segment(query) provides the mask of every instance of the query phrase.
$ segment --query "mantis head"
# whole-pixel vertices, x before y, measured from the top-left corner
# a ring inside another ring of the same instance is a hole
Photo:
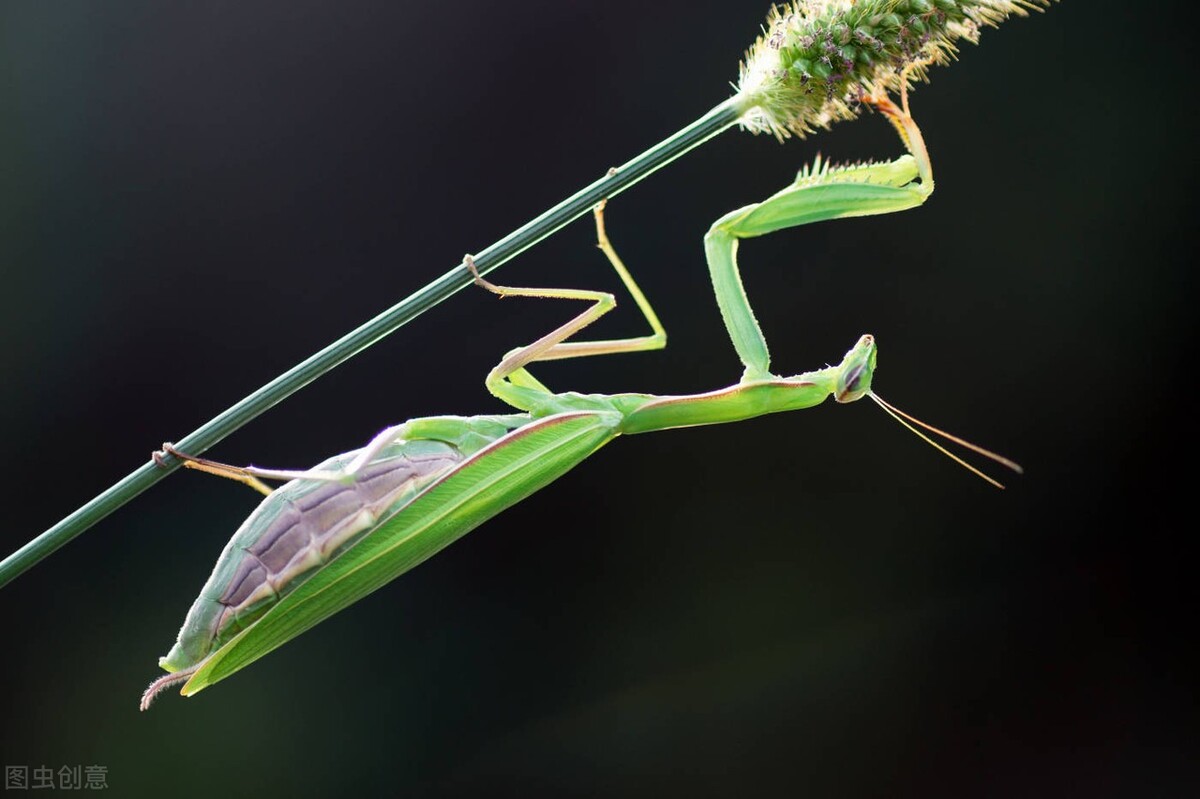
[[[873,336],[864,334],[844,358],[838,370],[834,395],[835,400],[840,403],[854,402],[870,392],[871,382],[876,363],[876,346]]]
[[[949,458],[996,487],[1005,488],[1002,484],[954,454],[922,432],[919,427],[995,462],[1019,474],[1023,473],[1022,467],[1012,460],[958,437],[909,415],[879,397],[870,387],[876,364],[877,348],[873,337],[865,333],[846,355],[837,370],[834,397],[838,403],[848,403],[867,396],[900,423]]]
[[[958,445],[998,463],[1019,474],[1023,472],[1022,467],[1013,461],[917,419],[886,402],[870,389],[876,364],[877,349],[873,336],[865,333],[845,356],[841,364],[837,367],[833,397],[839,403],[848,403],[867,396],[903,425],[938,450],[962,466],[996,487],[1003,488],[1002,484],[985,474],[921,432],[917,427],[922,428]]]

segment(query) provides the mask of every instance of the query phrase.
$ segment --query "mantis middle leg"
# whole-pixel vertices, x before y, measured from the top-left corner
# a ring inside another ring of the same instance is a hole
[[[598,244],[652,328],[652,334],[632,338],[581,342],[565,342],[572,336],[614,308],[617,302],[611,293],[587,290],[498,287],[476,274],[470,255],[464,260],[480,285],[499,295],[589,300],[594,305],[573,319],[529,345],[510,352],[489,374],[486,386],[498,397],[521,410],[529,410],[552,393],[523,368],[530,362],[659,349],[666,345],[666,332],[650,304],[612,246],[606,233],[603,201],[594,210]],[[232,466],[181,452],[169,443],[153,455],[155,462],[164,465],[163,456],[170,455],[182,459],[186,467],[240,482],[265,495],[273,492],[262,480],[311,480],[350,482],[358,472],[394,442],[407,438],[433,438],[458,444],[461,437],[472,432],[461,427],[462,421],[452,417],[431,417],[404,423],[381,431],[345,465],[335,470],[287,470]]]
[[[528,345],[509,351],[485,379],[490,392],[510,405],[523,410],[535,410],[552,392],[529,373],[525,367],[534,362],[600,355],[662,349],[666,344],[666,332],[649,302],[613,248],[607,236],[604,219],[605,202],[601,202],[594,210],[598,246],[606,256],[652,329],[652,334],[637,337],[579,342],[566,341],[613,309],[616,304],[615,296],[608,292],[579,289],[523,288],[496,285],[479,276],[469,255],[463,260],[480,286],[502,297],[528,297],[581,300],[593,302],[589,308],[567,322]]]

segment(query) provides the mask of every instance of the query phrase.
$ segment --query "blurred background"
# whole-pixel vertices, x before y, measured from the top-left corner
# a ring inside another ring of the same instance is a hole
[[[1195,173],[1190,25],[1159,5],[1075,0],[988,33],[911,100],[933,157],[939,189],[926,207],[896,216],[826,223],[748,242],[740,250],[747,287],[783,374],[835,363],[863,331],[881,342],[875,388],[902,408],[1025,463],[1027,474],[1001,493],[956,467],[866,403],[622,440],[395,583],[198,698],[167,695],[146,715],[136,705],[223,544],[258,500],[238,485],[189,473],[168,479],[0,592],[0,760],[18,766],[104,765],[112,796],[655,795],[792,791],[821,796],[1184,796],[1198,789],[1192,561],[1188,556],[1196,419],[1193,405]],[[767,10],[765,1],[345,3],[7,3],[0,12],[0,395],[6,554],[265,381],[721,101]],[[900,144],[876,115],[786,145],[731,130],[611,203],[609,232],[672,336],[668,351],[543,366],[534,372],[556,390],[680,393],[720,388],[741,375],[710,295],[700,240],[713,219],[781,188],[817,152],[834,159],[893,158]],[[536,337],[577,310],[567,303],[506,301],[469,289],[312,385],[209,452],[223,462],[304,468],[410,416],[501,412],[482,378],[507,349]],[[500,283],[619,287],[582,220],[493,274]],[[645,325],[627,301],[595,333],[640,335]]]

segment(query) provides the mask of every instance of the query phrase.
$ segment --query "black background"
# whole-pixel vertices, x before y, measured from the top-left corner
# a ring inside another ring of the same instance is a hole
[[[145,715],[135,705],[222,545],[257,500],[234,484],[186,473],[160,484],[1,592],[0,757],[6,765],[107,765],[111,795],[627,795],[723,795],[782,789],[820,796],[1175,796],[1197,789],[1190,539],[1196,417],[1192,392],[1195,144],[1191,26],[1162,5],[1073,0],[991,32],[913,96],[939,181],[927,207],[890,217],[832,222],[748,242],[740,250],[748,288],[783,374],[834,363],[863,331],[881,342],[876,389],[899,406],[1023,461],[1028,472],[1000,493],[955,467],[866,403],[621,440],[435,559],[218,687],[185,701],[170,693]],[[6,4],[0,15],[0,359],[6,553],[247,392],[723,99],[766,8],[751,2],[405,3]],[[714,218],[777,190],[818,151],[838,159],[894,157],[899,144],[876,116],[797,143],[728,132],[612,203],[609,231],[672,334],[668,351],[544,366],[535,372],[556,389],[674,393],[716,389],[739,377],[705,274],[700,238]],[[481,380],[501,354],[567,318],[571,306],[465,292],[287,401],[210,452],[224,461],[299,468],[363,443],[380,428],[413,415],[501,412]],[[493,275],[504,283],[618,288],[581,221]],[[597,332],[636,335],[643,325],[628,301]]]

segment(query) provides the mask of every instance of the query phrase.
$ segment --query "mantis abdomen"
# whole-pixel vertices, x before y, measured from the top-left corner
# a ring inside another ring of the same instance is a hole
[[[304,481],[289,482],[268,496],[244,522],[221,553],[211,575],[187,615],[176,643],[160,664],[173,671],[186,669],[202,661],[210,652],[257,619],[318,569],[378,525],[383,517],[405,506],[422,488],[466,458],[457,447],[442,441],[406,441],[390,447],[383,457],[369,464],[351,483]],[[345,465],[346,454],[323,462],[317,469],[336,469]]]

